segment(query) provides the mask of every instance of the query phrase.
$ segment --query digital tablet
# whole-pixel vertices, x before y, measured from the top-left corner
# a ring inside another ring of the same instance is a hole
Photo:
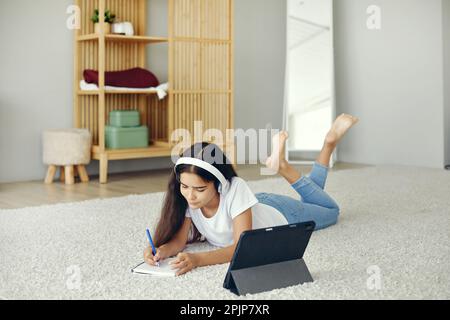
[[[224,287],[238,294],[245,292],[253,293],[300,283],[312,281],[312,278],[303,260],[303,255],[305,251],[315,227],[314,221],[300,223],[245,231],[241,235],[225,278]],[[267,279],[263,274],[270,275]]]

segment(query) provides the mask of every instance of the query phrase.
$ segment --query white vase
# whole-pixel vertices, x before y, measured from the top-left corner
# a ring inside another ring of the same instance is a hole
[[[114,23],[112,26],[112,33],[115,34],[122,34],[128,36],[133,36],[134,34],[134,29],[132,23],[128,22],[123,22],[119,23]]]

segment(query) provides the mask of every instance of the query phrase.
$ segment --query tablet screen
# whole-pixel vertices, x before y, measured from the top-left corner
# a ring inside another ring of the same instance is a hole
[[[242,233],[240,238],[228,271],[287,261],[302,258],[309,241],[311,235],[315,227],[315,223],[311,221],[302,223],[246,231]]]

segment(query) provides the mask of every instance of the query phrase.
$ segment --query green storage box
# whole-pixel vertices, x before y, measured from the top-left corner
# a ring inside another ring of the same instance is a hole
[[[109,113],[110,125],[110,126],[117,127],[136,127],[140,126],[140,116],[139,111],[135,110],[114,110]]]
[[[105,131],[105,138],[106,148],[111,149],[136,148],[143,148],[148,147],[148,126],[130,127],[125,128],[121,127],[106,126]]]

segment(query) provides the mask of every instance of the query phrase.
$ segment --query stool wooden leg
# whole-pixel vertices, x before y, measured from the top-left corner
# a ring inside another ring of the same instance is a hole
[[[87,173],[84,165],[78,165],[77,168],[81,181],[82,182],[89,182],[89,177]]]
[[[54,183],[53,182],[56,171],[56,167],[55,165],[51,165],[48,167],[47,174],[45,179],[45,183],[48,184]]]
[[[102,153],[101,155],[100,153],[100,183],[103,184],[107,183],[108,167],[108,158],[106,153]]]
[[[62,166],[60,168],[60,182],[64,183],[65,181],[65,168],[66,167]]]
[[[66,185],[73,185],[75,183],[74,178],[74,167],[72,166],[65,166],[65,181]]]

